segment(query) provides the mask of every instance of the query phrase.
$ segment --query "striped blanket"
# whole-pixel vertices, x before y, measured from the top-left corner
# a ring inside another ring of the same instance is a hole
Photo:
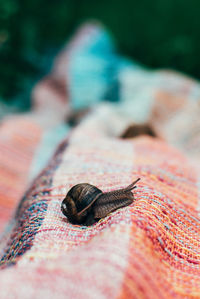
[[[0,299],[70,298],[81,299],[92,298],[200,298],[200,120],[200,83],[179,74],[165,70],[153,71],[142,68],[136,63],[122,57],[116,52],[109,34],[99,24],[86,24],[78,32],[72,40],[57,57],[51,73],[35,86],[32,93],[32,110],[24,114],[8,115],[1,120],[0,131],[0,226],[1,230],[0,249]],[[72,225],[61,212],[60,205],[68,190],[74,185],[80,183],[90,183],[105,191],[109,191],[126,186],[139,177],[141,178],[134,192],[135,200],[132,205],[115,211],[91,226]],[[142,135],[135,138],[124,139],[119,137],[130,124],[143,124],[150,123],[157,137]],[[72,128],[68,121],[72,114],[77,115],[82,109],[89,111],[81,120],[77,126]]]

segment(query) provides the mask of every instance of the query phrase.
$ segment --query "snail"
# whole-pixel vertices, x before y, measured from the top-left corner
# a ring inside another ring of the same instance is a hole
[[[133,138],[142,135],[148,135],[152,137],[157,137],[157,136],[154,130],[150,124],[146,123],[147,124],[143,123],[145,124],[132,124],[126,128],[126,129],[120,137],[125,139],[129,138]]]
[[[62,212],[68,219],[72,224],[80,224],[88,226],[93,224],[100,219],[106,217],[110,213],[118,209],[129,205],[133,202],[134,198],[132,191],[135,187],[136,183],[141,179],[139,178],[128,186],[124,188],[103,193],[101,190],[94,186],[86,183],[78,184],[71,188],[62,202],[61,207]]]

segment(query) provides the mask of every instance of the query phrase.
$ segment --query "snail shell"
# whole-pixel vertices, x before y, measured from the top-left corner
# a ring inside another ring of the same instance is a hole
[[[142,135],[148,135],[152,137],[157,137],[157,135],[154,130],[152,126],[150,124],[146,123],[147,124],[143,123],[145,124],[132,124],[126,128],[126,129],[121,136],[121,138],[125,138],[123,139],[129,138],[133,138]]]
[[[82,224],[86,223],[87,225],[88,218],[87,220],[89,213],[91,219],[93,215],[93,209],[92,205],[98,198],[102,193],[102,191],[96,187],[92,185],[85,183],[82,184],[78,184],[71,188],[69,192],[67,194],[61,205],[61,209],[63,213],[68,219],[71,223],[76,224]]]

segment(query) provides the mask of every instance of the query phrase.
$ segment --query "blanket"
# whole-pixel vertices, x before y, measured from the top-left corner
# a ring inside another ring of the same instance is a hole
[[[9,114],[1,119],[0,132],[0,225],[1,232],[0,247],[0,299],[17,298],[60,298],[150,298],[200,298],[200,150],[200,87],[199,83],[183,75],[167,70],[152,71],[119,55],[109,34],[99,23],[89,23],[82,26],[69,43],[62,50],[56,59],[51,73],[35,86],[32,93],[32,110],[23,114]],[[70,188],[79,183],[89,183],[106,192],[127,186],[137,178],[141,178],[134,192],[135,201],[130,206],[119,209],[91,226],[71,225],[61,211],[61,202]],[[120,138],[130,124],[147,124],[151,125],[157,137],[142,135],[132,138]],[[78,125],[72,127],[69,121],[71,113],[77,114],[84,109],[88,110],[83,117],[79,118]]]

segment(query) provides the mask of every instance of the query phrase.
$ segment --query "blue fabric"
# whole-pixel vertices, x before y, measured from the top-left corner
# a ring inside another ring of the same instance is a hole
[[[75,50],[70,57],[68,83],[69,88],[70,100],[73,109],[80,109],[90,107],[102,100],[114,101],[115,102],[119,101],[119,83],[118,85],[119,73],[126,67],[136,68],[140,67],[135,63],[126,59],[122,58],[116,53],[114,44],[112,38],[104,28],[99,26],[92,37],[88,38],[85,43]]]

